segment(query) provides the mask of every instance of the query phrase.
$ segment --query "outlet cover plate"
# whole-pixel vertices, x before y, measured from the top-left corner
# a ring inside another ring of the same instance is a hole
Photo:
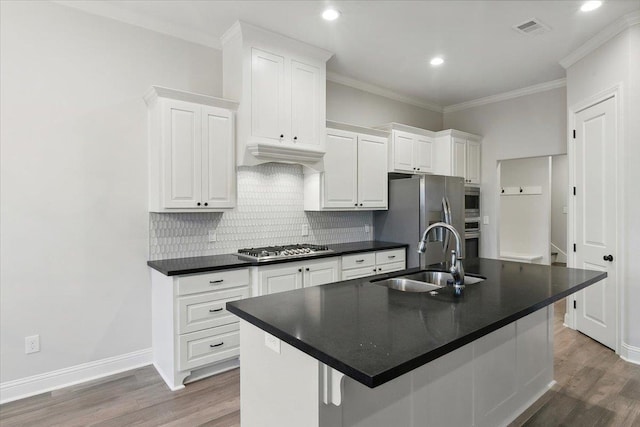
[[[265,346],[273,351],[278,354],[282,353],[281,352],[281,340],[272,335],[265,332],[264,335],[265,342]]]
[[[39,352],[40,348],[39,335],[35,335],[31,336],[25,337],[25,354],[29,354]]]

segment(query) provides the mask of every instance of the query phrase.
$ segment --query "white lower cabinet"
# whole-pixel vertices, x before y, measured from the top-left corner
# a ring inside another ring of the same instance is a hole
[[[406,250],[402,248],[373,252],[369,252],[346,255],[342,256],[342,280],[347,280],[359,278],[396,271],[404,270],[406,267]]]
[[[258,267],[254,286],[257,295],[264,295],[308,287],[317,286],[338,281],[340,280],[340,271],[339,260],[336,256],[335,258],[294,262]]]
[[[226,303],[248,297],[250,293],[250,276],[248,268],[179,276],[167,276],[152,269],[152,329],[153,363],[156,368],[169,387],[173,390],[184,388],[183,383],[234,368],[239,366],[239,335],[238,318],[226,310]]]

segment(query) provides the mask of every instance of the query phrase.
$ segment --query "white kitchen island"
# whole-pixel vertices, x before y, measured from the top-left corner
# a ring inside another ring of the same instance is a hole
[[[553,385],[553,302],[602,279],[602,273],[491,260],[478,260],[467,268],[488,279],[480,284],[468,286],[462,299],[456,299],[444,292],[437,296],[396,291],[371,283],[372,279],[355,280],[230,303],[229,310],[241,316],[241,422],[244,427],[285,426],[377,427],[388,426],[500,426],[510,423]]]

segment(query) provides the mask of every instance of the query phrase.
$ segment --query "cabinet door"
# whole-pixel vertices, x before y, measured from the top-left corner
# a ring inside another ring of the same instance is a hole
[[[303,268],[301,264],[297,264],[281,267],[264,267],[259,269],[259,281],[260,295],[264,295],[302,288]]]
[[[228,110],[206,106],[202,106],[202,202],[205,207],[231,208],[235,206],[236,198],[234,139],[234,126],[233,113]]]
[[[413,156],[414,160],[414,166],[417,172],[424,173],[433,173],[434,169],[433,161],[434,155],[433,151],[434,147],[433,139],[422,136],[416,136],[414,140],[414,152]]]
[[[195,208],[201,197],[201,151],[202,147],[201,136],[201,107],[195,104],[174,100],[165,100],[163,107],[163,151],[164,155],[163,188],[164,208]]]
[[[358,161],[357,157],[358,149],[357,135],[353,133],[331,129],[327,129],[326,146],[326,153],[324,157],[325,170],[323,174],[323,208],[355,208],[358,202],[357,197],[357,184],[358,176],[357,169]]]
[[[291,138],[289,123],[287,119],[288,113],[286,99],[285,76],[285,58],[256,48],[252,48],[251,81],[251,134],[253,138],[271,142],[279,142],[282,134],[284,139]]]
[[[316,67],[293,60],[291,62],[291,135],[285,139],[293,138],[294,143],[313,145],[319,145],[323,127],[320,118],[320,109],[322,106],[320,92],[320,69]]]
[[[481,172],[480,174],[481,162],[481,146],[480,142],[474,141],[467,141],[466,148],[466,175],[465,182],[473,184],[480,184]]]
[[[452,176],[465,177],[466,169],[466,140],[454,137],[452,139]]]
[[[412,159],[413,155],[413,135],[395,130],[393,138],[393,164],[392,170],[399,171],[414,172],[414,168]]]
[[[329,261],[319,261],[307,264],[304,268],[304,278],[303,282],[305,288],[315,286],[336,282],[340,280],[338,262],[337,260],[333,260]]]
[[[388,186],[386,165],[387,141],[385,138],[363,135],[358,135],[358,203],[359,207],[368,208],[387,208],[387,188]]]

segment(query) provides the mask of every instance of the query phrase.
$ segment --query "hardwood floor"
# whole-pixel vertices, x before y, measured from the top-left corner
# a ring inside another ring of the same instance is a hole
[[[231,427],[240,425],[239,369],[234,370],[190,384],[182,391],[170,392],[152,366],[136,370],[10,403],[0,406],[0,423],[1,427],[24,426],[205,426]],[[640,367],[623,361],[611,350],[575,331],[563,327],[564,300],[555,305],[555,376],[558,383],[510,425],[531,427],[538,426],[627,426],[640,427]]]

